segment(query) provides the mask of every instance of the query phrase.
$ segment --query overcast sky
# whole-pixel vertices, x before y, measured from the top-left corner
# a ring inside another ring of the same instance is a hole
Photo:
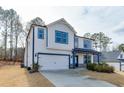
[[[43,6],[42,7],[43,3],[41,2],[35,2],[35,0],[29,0],[32,2],[30,2],[26,0],[25,1],[25,3],[24,3],[20,1],[19,2],[17,0],[9,0],[12,2],[8,2],[7,0],[3,0],[0,2],[0,6],[1,6],[5,9],[7,9],[12,8],[17,11],[17,12],[21,17],[22,20],[24,24],[30,20],[38,16],[39,17],[41,17],[45,22],[47,24],[56,20],[61,19],[59,18],[64,18],[74,27],[77,32],[77,34],[82,36],[83,34],[88,32],[92,33],[99,32],[104,32],[107,36],[111,37],[114,45],[116,44],[123,43],[124,43],[124,7],[116,7],[118,6],[112,7],[102,7],[96,6],[98,7],[91,6],[93,7],[81,6]],[[12,3],[14,2],[18,2],[18,3]],[[7,2],[9,3],[6,3]]]

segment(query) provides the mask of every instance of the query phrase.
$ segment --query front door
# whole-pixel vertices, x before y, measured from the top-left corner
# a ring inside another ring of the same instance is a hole
[[[75,66],[78,67],[79,66],[78,63],[78,56],[75,56]]]

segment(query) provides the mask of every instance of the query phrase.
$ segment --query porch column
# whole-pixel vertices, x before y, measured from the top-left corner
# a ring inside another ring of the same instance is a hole
[[[93,60],[94,62],[93,57],[94,57],[92,53],[91,55],[91,63],[94,63]]]
[[[73,68],[75,68],[75,51],[71,52],[73,53]]]

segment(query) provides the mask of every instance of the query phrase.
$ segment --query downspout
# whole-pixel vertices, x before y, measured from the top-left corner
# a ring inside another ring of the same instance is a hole
[[[35,44],[34,39],[35,36],[34,33],[35,35],[34,30],[34,25],[33,28],[33,34],[32,47],[32,65],[34,69],[34,42]]]

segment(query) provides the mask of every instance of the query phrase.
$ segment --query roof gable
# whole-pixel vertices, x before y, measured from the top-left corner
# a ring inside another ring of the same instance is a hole
[[[61,22],[70,28],[71,30],[72,31],[76,34],[77,33],[73,27],[63,18],[60,19],[49,24],[47,26],[53,25],[57,23]]]

